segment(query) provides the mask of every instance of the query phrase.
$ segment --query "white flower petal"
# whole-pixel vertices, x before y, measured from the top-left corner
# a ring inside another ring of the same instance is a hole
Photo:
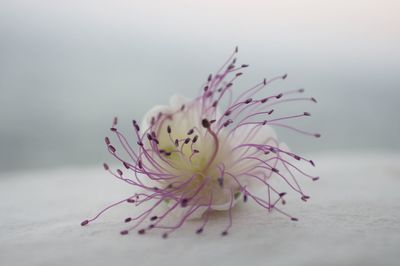
[[[150,109],[144,116],[143,120],[141,124],[141,129],[144,130],[145,130],[150,127],[152,117],[155,117],[159,114],[157,113],[164,112],[162,113],[172,112],[173,110],[170,106],[164,105],[157,105]]]
[[[267,125],[261,126],[255,128],[254,125],[247,125],[241,127],[237,129],[235,133],[230,139],[230,143],[234,143],[234,147],[243,144],[260,144],[269,145],[273,147],[278,147],[277,137],[275,132],[273,128]],[[275,155],[271,153],[267,155],[257,152],[255,148],[241,147],[243,148],[238,148],[233,151],[233,165],[229,166],[229,171],[233,174],[237,174],[245,172],[249,172],[253,170],[256,166],[260,165],[261,161],[245,158],[250,156],[253,157],[260,157],[262,155],[263,160],[275,157]]]
[[[150,126],[152,117],[157,117],[157,115],[161,112],[165,114],[166,113],[172,113],[181,108],[182,105],[189,101],[189,99],[183,96],[178,95],[174,95],[170,97],[169,105],[159,105],[155,106],[152,108],[145,114],[141,125],[143,130],[147,129]]]
[[[171,95],[169,102],[171,107],[181,108],[182,105],[190,101],[191,100],[181,95],[173,95],[172,97]]]

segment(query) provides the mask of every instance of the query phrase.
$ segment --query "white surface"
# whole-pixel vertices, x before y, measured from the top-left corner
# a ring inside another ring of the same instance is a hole
[[[234,211],[234,226],[227,237],[221,237],[220,233],[226,222],[225,216],[219,213],[212,216],[212,220],[201,237],[194,233],[197,224],[194,220],[164,241],[156,231],[142,236],[133,233],[127,236],[120,236],[119,231],[124,228],[122,222],[132,208],[125,206],[113,210],[97,222],[83,228],[78,224],[93,214],[103,206],[130,194],[130,187],[113,179],[99,167],[95,169],[68,169],[29,173],[8,174],[0,178],[0,265],[210,265],[398,265],[400,245],[400,155],[338,154],[312,156],[317,163],[317,171],[321,178],[319,182],[311,182],[305,179],[301,179],[304,188],[312,196],[309,202],[289,198],[284,209],[301,219],[296,223],[276,213],[268,213],[251,204],[239,204]]]

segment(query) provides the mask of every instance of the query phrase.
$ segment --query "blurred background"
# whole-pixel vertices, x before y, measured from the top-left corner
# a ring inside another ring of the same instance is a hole
[[[219,0],[191,1],[75,1],[42,1],[0,0],[0,172],[87,165],[100,165],[105,160],[110,160],[103,143],[113,117],[118,115],[121,127],[128,131],[133,118],[140,120],[144,113],[154,105],[167,103],[169,97],[176,92],[193,98],[210,72],[216,71],[238,44],[239,62],[251,65],[235,89],[239,91],[266,78],[288,73],[288,79],[276,83],[270,88],[271,93],[285,89],[306,88],[306,95],[315,97],[319,102],[316,106],[310,103],[288,105],[283,112],[292,113],[310,111],[313,116],[300,122],[301,127],[323,134],[321,139],[309,138],[281,130],[281,136],[293,150],[303,153],[334,152],[398,152],[400,147],[399,135],[400,95],[400,1],[345,0],[329,1],[321,0],[237,1]]]

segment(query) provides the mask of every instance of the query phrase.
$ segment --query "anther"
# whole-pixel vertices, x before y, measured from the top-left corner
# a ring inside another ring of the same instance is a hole
[[[143,167],[142,162],[140,159],[138,162],[138,166],[141,170]]]
[[[186,198],[185,198],[181,200],[181,207],[186,207],[188,203],[188,199]]]
[[[225,127],[229,126],[230,125],[230,121],[228,120],[224,122],[223,125]]]
[[[224,115],[227,116],[228,116],[232,113],[231,112],[229,109],[228,111],[226,111]]]
[[[154,221],[158,219],[158,216],[153,216],[149,219],[152,221]]]
[[[198,135],[195,135],[193,139],[192,138],[192,143],[195,143],[198,139]]]
[[[317,138],[320,138],[321,136],[321,134],[317,133],[313,135]]]
[[[238,77],[242,75],[244,73],[240,72],[238,73],[236,73],[236,77]]]
[[[303,93],[305,90],[302,88],[298,90],[299,93]]]
[[[163,239],[166,239],[168,236],[167,232],[166,234],[165,232],[162,236]]]
[[[294,221],[298,221],[298,218],[292,217],[291,216],[291,220]]]
[[[126,162],[124,160],[123,164],[126,169],[130,169],[130,165]]]
[[[126,200],[128,201],[126,202],[131,203],[135,203],[135,200],[130,198]]]
[[[203,232],[203,228],[200,228],[196,230],[196,234],[201,234]]]
[[[229,233],[227,231],[223,231],[221,234],[223,236],[225,236]]]
[[[81,222],[81,226],[84,226],[88,224],[90,222],[87,220],[85,220]]]
[[[118,118],[116,117],[114,117],[113,123],[113,127],[114,126],[118,124]]]
[[[281,93],[277,95],[276,98],[277,99],[279,99],[284,95]]]
[[[123,172],[119,169],[117,169],[117,172],[119,176],[122,176],[123,174]]]
[[[145,234],[145,229],[140,229],[138,232],[138,234],[142,234],[141,235]]]
[[[108,146],[110,143],[110,141],[108,137],[105,137],[105,142]]]
[[[306,202],[310,197],[311,196],[304,195],[301,197],[301,201],[302,200]]]
[[[309,99],[315,103],[317,103],[317,100],[316,99],[312,97],[312,98]]]
[[[252,102],[252,98],[247,99],[244,103],[247,104],[251,103]]]
[[[170,125],[168,125],[167,128],[167,132],[169,135],[172,131]]]
[[[148,132],[147,137],[150,142],[152,139],[152,137]]]
[[[262,124],[262,125],[266,125],[267,124],[267,120],[264,120]]]
[[[174,141],[176,147],[180,146],[179,145],[179,140],[177,139],[175,139],[175,143]]]
[[[124,230],[119,233],[122,235],[126,235],[130,232],[128,230]]]
[[[202,121],[202,125],[203,127],[208,129],[210,127],[210,123],[207,119],[203,119]]]
[[[286,79],[288,75],[286,74],[285,73],[282,77],[282,79]]]
[[[184,142],[186,144],[188,144],[189,143],[191,139],[190,138],[186,138]]]
[[[271,171],[277,173],[279,172],[279,170],[275,168],[271,168]]]
[[[265,98],[263,99],[259,102],[264,103],[268,101],[268,98]]]
[[[116,132],[118,130],[114,127],[110,128],[110,129],[112,132]]]
[[[217,180],[221,188],[223,188],[224,181],[223,177],[218,177]]]
[[[187,135],[190,135],[194,133],[194,129],[190,129],[187,133]]]
[[[115,153],[116,150],[114,146],[110,145],[108,147],[109,151],[112,151],[110,152]]]
[[[208,82],[210,82],[212,79],[212,74],[209,74],[208,78]]]
[[[185,108],[185,104],[183,104],[180,109],[182,112]]]
[[[304,116],[310,116],[312,115],[308,112],[304,112]]]
[[[125,219],[124,222],[127,223],[133,220],[132,219],[132,218],[129,217]]]
[[[106,171],[110,169],[109,168],[108,164],[104,163],[103,162],[103,166]]]
[[[248,67],[250,65],[246,64],[242,64],[241,67],[244,68]]]
[[[315,162],[314,164],[313,160],[311,160],[309,161],[312,166],[315,167]]]

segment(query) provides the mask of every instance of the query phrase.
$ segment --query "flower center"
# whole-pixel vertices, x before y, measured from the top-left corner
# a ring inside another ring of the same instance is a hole
[[[189,198],[195,198],[208,200],[210,194],[215,190],[219,190],[223,189],[224,169],[224,165],[232,161],[229,149],[229,144],[224,141],[223,135],[215,133],[212,128],[212,123],[206,119],[201,120],[197,119],[190,120],[190,115],[184,114],[182,115],[172,116],[160,121],[154,134],[157,138],[158,156],[154,156],[156,160],[164,169],[175,177],[169,180],[163,181],[161,185],[165,188],[170,187],[177,188],[173,194],[184,195]]]

